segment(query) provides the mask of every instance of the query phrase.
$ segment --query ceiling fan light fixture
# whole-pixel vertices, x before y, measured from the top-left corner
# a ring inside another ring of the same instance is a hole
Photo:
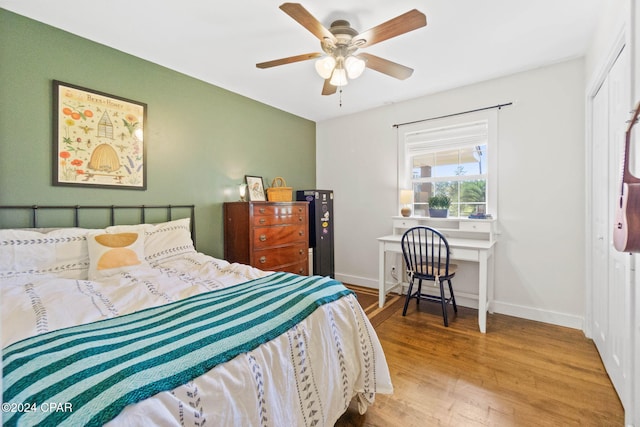
[[[331,77],[333,71],[336,65],[336,59],[332,56],[326,56],[316,61],[315,68],[317,72],[323,79],[327,79]]]
[[[335,20],[327,30],[324,25],[299,3],[282,3],[279,8],[301,25],[318,39],[323,53],[315,52],[288,57],[255,64],[257,68],[263,69],[313,59],[317,59],[315,66],[317,72],[324,80],[321,95],[331,95],[337,92],[337,88],[348,84],[348,79],[354,79],[359,77],[366,67],[373,70],[401,80],[408,78],[413,73],[413,69],[404,66],[368,53],[360,53],[356,56],[356,51],[404,34],[422,27],[426,26],[426,16],[416,8],[397,16],[363,32],[357,32],[347,20]]]
[[[359,77],[363,72],[365,68],[366,64],[364,60],[355,56],[350,56],[346,58],[344,65],[346,69],[347,74],[350,79],[354,79]]]
[[[348,83],[346,72],[344,68],[335,68],[332,75],[330,82],[330,84],[337,87],[346,86]]]

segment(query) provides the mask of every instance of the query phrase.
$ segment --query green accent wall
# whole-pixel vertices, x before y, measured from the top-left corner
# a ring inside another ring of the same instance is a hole
[[[238,200],[238,187],[246,174],[264,177],[265,185],[269,185],[274,177],[282,175],[293,189],[315,188],[315,123],[147,61],[10,12],[0,8],[0,204],[196,204],[197,249],[220,259],[223,255],[222,202]],[[147,191],[52,186],[52,79],[146,103],[148,107],[145,140],[147,151]]]

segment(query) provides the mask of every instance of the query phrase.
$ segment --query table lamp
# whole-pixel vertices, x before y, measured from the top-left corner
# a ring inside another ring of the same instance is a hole
[[[414,195],[413,190],[404,189],[400,191],[400,202],[401,208],[400,212],[403,217],[407,217],[411,216],[412,212],[412,207]]]

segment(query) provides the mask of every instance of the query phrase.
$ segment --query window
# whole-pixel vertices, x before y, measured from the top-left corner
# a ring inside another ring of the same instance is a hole
[[[429,198],[434,195],[447,195],[451,201],[449,216],[458,217],[465,217],[475,213],[495,213],[496,204],[495,195],[495,152],[497,148],[496,134],[495,111],[470,114],[458,117],[414,124],[402,129],[399,135],[399,189],[413,189],[413,214],[417,216],[428,216]]]

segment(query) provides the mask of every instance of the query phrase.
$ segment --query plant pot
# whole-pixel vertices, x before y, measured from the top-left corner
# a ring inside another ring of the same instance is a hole
[[[448,209],[435,209],[429,208],[429,213],[430,217],[437,218],[447,218],[448,216]]]

